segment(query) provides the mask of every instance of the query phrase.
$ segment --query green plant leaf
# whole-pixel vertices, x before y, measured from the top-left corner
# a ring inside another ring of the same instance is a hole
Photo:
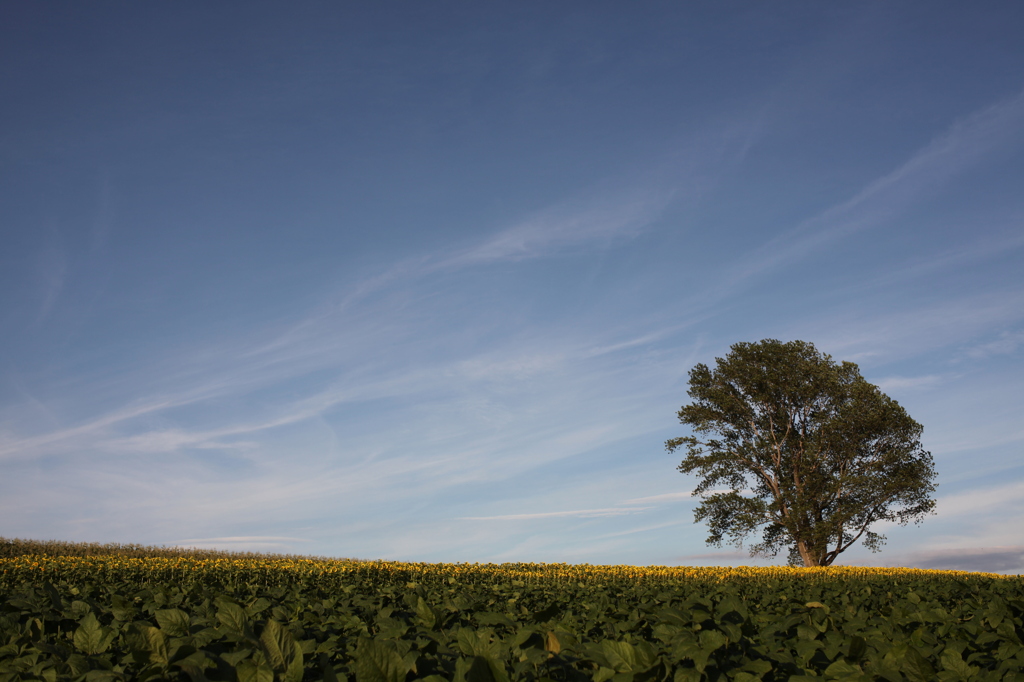
[[[235,667],[235,671],[237,682],[274,682],[274,672],[268,665],[258,664],[251,660],[244,660]]]
[[[927,660],[921,654],[915,647],[908,646],[903,662],[902,671],[912,682],[933,682],[935,678],[935,670]]]
[[[728,644],[729,638],[724,634],[716,630],[702,630],[698,635],[701,649],[709,653],[711,653]]]
[[[217,600],[217,604],[218,608],[217,617],[218,622],[228,631],[236,634],[245,635],[250,635],[250,630],[247,615],[242,607],[230,600],[222,598]]]
[[[132,657],[143,666],[154,665],[165,668],[170,664],[165,636],[160,630],[145,623],[135,623],[130,627],[127,640]]]
[[[497,663],[483,656],[475,656],[466,658],[460,658],[456,663],[454,682],[508,682],[507,676]]]
[[[969,679],[975,675],[978,671],[978,667],[969,666],[963,659],[961,654],[957,651],[951,648],[946,648],[940,657],[940,662],[945,670],[955,673],[963,679]]]
[[[631,672],[636,672],[638,668],[638,659],[636,651],[631,643],[606,640],[601,643],[601,648],[608,663],[611,668],[620,673]]]
[[[553,654],[556,654],[562,650],[562,643],[558,640],[558,636],[552,630],[548,630],[544,637],[544,650]]]
[[[844,660],[840,659],[833,662],[828,666],[824,672],[827,677],[837,677],[854,675],[858,675],[862,673],[861,669],[854,665]]]
[[[404,682],[408,669],[402,657],[392,648],[381,642],[366,638],[360,638],[355,655],[356,682]]]
[[[860,661],[865,655],[867,648],[867,641],[862,637],[857,635],[853,635],[850,640],[847,653],[847,658],[855,663]]]
[[[167,609],[163,610],[158,610],[154,615],[162,631],[167,635],[173,637],[181,637],[186,636],[190,633],[191,622],[188,614],[178,609]]]
[[[272,606],[272,602],[264,597],[260,597],[251,604],[244,608],[246,613],[250,617],[254,617],[263,611]]]
[[[301,682],[303,674],[303,653],[290,632],[274,620],[269,620],[264,627],[259,640],[261,648],[270,666],[284,682]]]
[[[102,626],[94,614],[90,610],[81,620],[78,627],[73,635],[73,643],[78,650],[88,655],[100,654],[107,650],[114,639],[115,633],[111,628]]]
[[[471,628],[460,628],[456,634],[456,641],[461,652],[467,656],[482,656],[488,658],[497,658],[501,655],[502,645],[501,641],[496,639],[492,640],[492,632],[488,629],[475,630]]]
[[[227,662],[231,666],[236,667],[241,661],[253,654],[252,649],[243,648],[233,651],[220,654],[220,658]]]
[[[433,610],[421,596],[417,595],[417,600],[415,606],[415,611],[420,623],[428,629],[433,628],[437,621],[437,617]]]

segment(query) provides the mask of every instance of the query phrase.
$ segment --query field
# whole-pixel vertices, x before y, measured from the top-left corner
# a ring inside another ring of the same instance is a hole
[[[111,546],[95,548],[17,547],[0,538],[0,680],[347,680],[351,682],[490,682],[584,680],[626,682],[709,680],[1024,680],[1024,578],[988,574],[868,568],[687,568],[542,564],[419,564],[238,555]]]

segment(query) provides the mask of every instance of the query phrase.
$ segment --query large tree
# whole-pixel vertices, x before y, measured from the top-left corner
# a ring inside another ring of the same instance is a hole
[[[920,446],[921,426],[896,402],[863,378],[854,362],[836,363],[808,342],[767,339],[756,343],[736,343],[713,370],[701,363],[690,370],[688,394],[694,401],[677,412],[681,423],[690,427],[693,435],[666,441],[669,452],[685,446],[687,455],[678,468],[683,474],[696,474],[699,480],[693,495],[703,499],[695,511],[695,521],[707,521],[710,532],[707,543],[720,546],[725,540],[740,547],[747,536],[762,528],[761,540],[750,546],[751,555],[774,556],[782,549],[788,549],[790,562],[811,566],[829,566],[839,554],[859,541],[878,552],[885,538],[869,529],[875,522],[918,523],[934,509],[935,472],[931,455]]]

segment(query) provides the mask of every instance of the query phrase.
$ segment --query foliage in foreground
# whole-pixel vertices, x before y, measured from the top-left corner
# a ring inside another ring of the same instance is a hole
[[[447,565],[298,560],[24,556],[0,560],[0,680],[229,680],[248,681],[349,680],[355,682],[512,682],[516,681],[681,682],[692,680],[1024,680],[1024,582],[1020,577],[897,569],[862,569],[599,567],[537,564]]]

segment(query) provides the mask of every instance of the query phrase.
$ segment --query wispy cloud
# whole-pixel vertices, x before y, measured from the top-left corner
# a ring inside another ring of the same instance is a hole
[[[954,124],[943,134],[933,140],[899,167],[870,183],[851,198],[812,217],[752,252],[728,269],[721,285],[724,291],[732,291],[743,283],[801,260],[856,232],[883,224],[904,209],[993,154],[1000,153],[1024,140],[1024,92],[1012,98],[982,109]]]
[[[1008,573],[1024,573],[1024,545],[1001,547],[964,547],[953,550],[937,550],[917,552],[909,555],[910,564],[917,567],[931,569]]]
[[[465,245],[451,245],[433,252],[408,258],[358,282],[332,306],[333,310],[346,310],[366,297],[406,285],[426,277],[502,262],[513,262],[550,257],[588,246],[610,246],[614,240],[633,238],[657,220],[677,195],[677,191],[663,184],[655,187],[635,187],[610,191],[596,196],[589,195],[542,210],[481,240]],[[294,335],[310,323],[305,321],[288,335]]]
[[[30,455],[38,453],[44,447],[79,439],[91,437],[104,432],[110,427],[146,415],[152,414],[190,402],[194,399],[168,399],[133,405],[118,409],[76,426],[54,430],[50,432],[36,436],[25,437],[7,436],[0,442],[0,457],[8,457],[16,455]]]
[[[1008,509],[1012,508],[1021,509],[1024,505],[1024,481],[1016,481],[1008,484],[981,487],[946,496],[940,496],[937,500],[936,510],[937,514],[943,517],[962,517],[968,515],[986,514],[998,509]]]
[[[626,530],[603,534],[595,537],[597,539],[602,539],[622,537],[659,530],[664,528],[676,526],[692,522],[688,519],[681,519],[650,525],[646,525],[641,527],[633,528]]]
[[[197,538],[187,539],[171,542],[170,546],[199,549],[214,549],[243,552],[300,553],[294,546],[310,543],[310,539],[284,536],[229,536],[225,537]]]
[[[506,260],[519,260],[544,256],[584,243],[634,235],[658,217],[672,198],[673,192],[666,190],[635,189],[619,195],[600,199],[580,205],[575,202],[551,208],[500,232],[480,243],[457,251],[439,259],[433,267],[439,270],[456,269]]]
[[[1024,342],[1024,330],[1017,331],[1002,331],[995,340],[983,343],[972,347],[967,351],[967,355],[972,358],[981,359],[998,355],[1009,355],[1015,352]]]
[[[777,558],[751,557],[748,551],[734,550],[689,554],[681,555],[673,558],[673,563],[683,565],[712,565],[716,564],[727,565],[756,565],[768,563],[777,564],[781,561]]]
[[[172,543],[179,546],[205,544],[227,544],[250,543],[254,542],[263,543],[304,542],[310,542],[305,538],[301,538],[286,536],[231,536],[227,537],[197,538],[180,540]]]
[[[854,361],[888,361],[909,355],[919,355],[929,350],[961,345],[992,329],[1015,324],[1024,317],[1024,293],[1016,289],[946,298],[926,306],[917,305],[881,313],[872,306],[859,309],[846,308],[840,313],[817,317],[801,325],[800,333],[817,340],[816,344],[833,354]]]
[[[915,377],[907,377],[895,376],[883,378],[873,381],[883,392],[901,390],[913,390],[934,387],[943,381],[943,377],[939,375],[926,375]]]
[[[34,323],[39,324],[47,318],[56,303],[64,288],[68,267],[68,256],[59,234],[54,231],[51,244],[44,250],[39,259],[37,266],[37,274],[38,284],[41,291],[41,299]]]
[[[677,492],[636,498],[625,500],[620,504],[639,504],[656,503],[680,501],[692,499],[692,493],[688,492]]]
[[[997,223],[988,227],[995,234],[978,233],[976,224],[964,224],[958,226],[964,235],[969,235],[970,242],[957,244],[955,248],[943,250],[936,253],[911,257],[897,269],[891,270],[857,285],[862,288],[890,290],[893,284],[956,271],[962,268],[998,258],[1012,257],[1011,254],[1024,248],[1024,216],[1015,215],[1008,219],[992,219],[986,222]]]
[[[460,520],[484,521],[501,520],[530,520],[571,517],[576,518],[593,518],[619,516],[627,515],[649,510],[651,507],[607,507],[607,508],[572,510],[550,512],[528,513],[488,516],[470,517],[460,517]]]
[[[950,548],[924,549],[900,554],[886,553],[883,557],[853,560],[848,563],[852,565],[871,565],[900,566],[925,569],[1018,574],[1024,573],[1024,546],[1020,545],[983,547],[969,546]]]

